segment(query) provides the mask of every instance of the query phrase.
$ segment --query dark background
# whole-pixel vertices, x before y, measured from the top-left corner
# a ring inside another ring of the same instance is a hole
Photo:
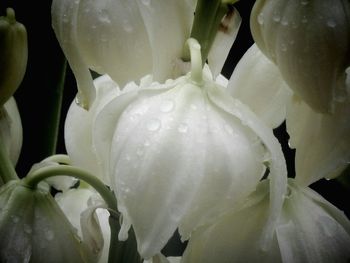
[[[59,96],[56,92],[56,84],[61,77],[62,68],[65,60],[51,26],[51,1],[0,0],[0,15],[5,15],[5,7],[11,7],[15,10],[17,20],[26,26],[28,34],[28,59],[27,70],[22,83],[15,94],[22,120],[24,138],[22,152],[16,169],[20,177],[24,177],[33,164],[39,162],[44,158],[51,155],[51,150],[46,149],[48,144],[47,131],[51,129],[47,124],[47,120],[52,118],[52,98]],[[255,0],[242,0],[235,4],[242,17],[242,24],[236,40],[232,48],[223,70],[224,76],[229,77],[238,61],[244,53],[253,43],[249,28],[249,20],[250,12]],[[325,198],[344,211],[350,217],[349,203],[350,195],[348,190],[336,180],[329,181],[321,180],[311,186],[321,193]],[[65,153],[63,134],[63,123],[68,108],[76,93],[76,89],[74,77],[68,66],[66,72],[61,114],[61,118],[57,144],[57,153]],[[288,138],[284,124],[274,131],[281,143],[286,156],[290,176],[294,177],[294,151],[288,148]]]

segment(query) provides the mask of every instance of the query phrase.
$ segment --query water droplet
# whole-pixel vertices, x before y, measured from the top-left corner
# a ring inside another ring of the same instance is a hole
[[[336,22],[332,19],[329,19],[327,22],[327,26],[333,28],[337,27],[336,26]]]
[[[91,27],[94,31],[97,27],[96,25],[92,25]]]
[[[51,230],[46,230],[45,233],[45,238],[49,241],[53,240],[54,238],[54,232]]]
[[[191,104],[190,107],[192,110],[197,110],[197,106],[193,104]]]
[[[147,123],[147,130],[152,131],[157,131],[161,126],[161,122],[157,119],[150,119]]]
[[[287,46],[285,44],[281,44],[281,51],[286,52],[287,50]]]
[[[160,108],[160,110],[165,113],[171,112],[174,108],[175,104],[172,100],[165,100],[161,103]]]
[[[260,25],[262,25],[264,24],[264,14],[262,12],[258,15],[257,20]]]
[[[304,22],[304,24],[308,22],[308,19],[304,16],[301,21],[303,24]]]
[[[145,141],[144,144],[145,148],[146,147],[150,146],[150,142],[149,141]]]
[[[151,0],[141,0],[142,4],[145,4],[143,5],[149,6],[151,4]]]
[[[280,22],[281,18],[281,16],[280,15],[276,13],[276,14],[273,15],[273,21],[277,22],[276,23]]]
[[[133,31],[133,27],[127,19],[123,20],[123,29],[127,32],[129,33]]]
[[[224,125],[224,129],[228,134],[232,135],[233,133],[233,129],[230,125],[226,124]]]
[[[130,161],[131,159],[132,158],[128,155],[126,155],[125,158],[126,161]]]
[[[136,152],[136,153],[138,156],[142,156],[144,153],[144,148],[143,147],[139,147]]]
[[[24,232],[28,234],[31,234],[32,233],[32,229],[28,224],[24,224],[23,229],[24,227]]]
[[[181,133],[186,133],[188,130],[188,125],[185,123],[181,123],[178,127],[178,131]]]
[[[100,14],[98,18],[102,23],[105,23],[108,24],[112,22],[110,21],[108,13],[106,9],[102,9],[101,11],[100,9]]]
[[[302,0],[301,3],[301,5],[305,6],[309,4],[309,1],[307,0]]]
[[[17,223],[19,222],[19,217],[15,215],[12,215],[11,218],[12,218],[12,222],[16,224]]]
[[[281,25],[286,26],[290,25],[289,24],[288,20],[284,18],[283,18],[281,22]]]
[[[64,14],[62,19],[63,23],[68,23],[69,21],[69,19],[67,15],[65,14]]]

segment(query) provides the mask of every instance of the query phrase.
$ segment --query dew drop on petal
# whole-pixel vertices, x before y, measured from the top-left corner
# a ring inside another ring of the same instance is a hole
[[[178,127],[178,131],[181,133],[186,133],[188,130],[188,125],[185,123],[181,123]]]
[[[145,4],[143,5],[149,6],[151,4],[151,0],[141,0],[142,4]]]
[[[262,25],[264,24],[264,14],[262,12],[258,15],[257,20],[260,25]]]
[[[331,28],[335,28],[336,27],[336,23],[333,19],[329,19],[327,22],[327,26]]]
[[[12,215],[11,218],[13,223],[15,223],[15,224],[19,222],[19,217],[14,215]]]
[[[123,20],[123,29],[126,30],[124,31],[129,33],[133,31],[133,27],[127,19]]]
[[[24,227],[24,232],[28,234],[31,234],[32,232],[32,227],[31,229],[30,225],[26,224],[24,224],[23,229]]]
[[[171,112],[174,108],[175,105],[173,101],[171,100],[165,100],[161,103],[160,107],[160,111],[164,112],[165,113]]]
[[[161,124],[159,120],[157,119],[150,119],[147,123],[147,130],[150,131],[157,131],[161,126]]]
[[[53,231],[48,229],[48,230],[45,231],[45,238],[49,241],[53,240],[54,238],[54,232]]]
[[[280,22],[281,18],[281,16],[280,15],[276,13],[276,14],[273,15],[273,21],[277,22],[276,23]]]

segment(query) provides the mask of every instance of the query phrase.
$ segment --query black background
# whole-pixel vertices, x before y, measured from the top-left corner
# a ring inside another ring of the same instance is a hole
[[[60,71],[64,62],[64,58],[51,26],[51,1],[0,0],[0,15],[5,15],[5,7],[11,7],[15,9],[17,20],[26,26],[28,34],[28,59],[27,70],[23,81],[15,94],[22,120],[24,138],[22,152],[16,170],[21,178],[25,175],[33,164],[39,162],[49,154],[45,148],[45,135],[47,131],[46,120],[50,118],[50,103],[47,98],[55,95],[55,85],[60,77]],[[242,0],[235,4],[242,17],[242,24],[237,39],[232,48],[223,70],[224,76],[229,77],[238,61],[244,53],[253,43],[249,28],[249,18],[251,9],[255,0]],[[328,200],[346,212],[350,216],[349,202],[350,198],[349,192],[336,180],[329,181],[321,180],[311,186],[318,191]],[[74,77],[68,66],[67,70],[61,115],[61,121],[58,138],[57,153],[65,153],[63,134],[63,123],[68,108],[76,93],[76,89]],[[294,177],[294,151],[288,148],[288,138],[284,124],[274,131],[281,143],[286,156],[290,176]]]

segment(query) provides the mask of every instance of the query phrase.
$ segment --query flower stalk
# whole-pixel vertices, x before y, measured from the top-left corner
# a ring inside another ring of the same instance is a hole
[[[196,39],[200,44],[202,48],[202,63],[204,64],[208,56],[211,47],[213,43],[220,26],[222,20],[225,15],[230,11],[230,6],[238,0],[198,0],[197,4],[193,23],[190,36]],[[185,49],[183,59],[187,62],[190,58],[189,53]]]

